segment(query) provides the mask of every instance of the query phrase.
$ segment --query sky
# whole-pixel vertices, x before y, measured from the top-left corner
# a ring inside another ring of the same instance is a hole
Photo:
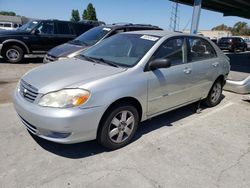
[[[71,16],[71,9],[78,9],[81,15],[84,9],[87,7],[88,3],[92,3],[96,9],[98,19],[107,23],[129,22],[130,23],[140,23],[156,25],[164,29],[168,29],[171,15],[172,3],[168,0],[0,0],[0,11],[13,11],[20,15],[33,18],[46,19],[52,19],[69,20]],[[236,22],[241,21],[247,22],[250,26],[250,20],[237,17],[223,17],[223,14],[215,12],[209,11],[203,9],[201,13],[199,29],[210,29],[217,25],[224,24],[232,27]],[[192,14],[192,6],[180,5],[179,8],[179,30],[190,29]]]

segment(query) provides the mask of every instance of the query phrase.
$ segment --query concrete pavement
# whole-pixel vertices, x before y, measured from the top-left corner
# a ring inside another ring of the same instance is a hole
[[[71,145],[60,145],[36,138],[32,138],[22,125],[17,116],[11,103],[0,105],[0,187],[92,187],[153,187],[196,188],[250,188],[250,103],[241,101],[242,96],[224,91],[225,98],[217,107],[204,109],[201,114],[195,114],[197,103],[160,116],[144,123],[140,127],[133,143],[121,149],[114,151],[107,151],[98,145],[94,141]]]

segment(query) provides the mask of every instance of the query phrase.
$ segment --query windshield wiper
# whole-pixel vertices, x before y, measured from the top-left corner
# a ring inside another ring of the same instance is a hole
[[[106,64],[107,64],[114,67],[121,67],[115,63],[114,63],[111,61],[101,58],[92,58],[94,59]]]
[[[95,60],[95,59],[88,56],[86,56],[82,54],[79,55],[89,61],[96,63],[97,63],[99,62]]]

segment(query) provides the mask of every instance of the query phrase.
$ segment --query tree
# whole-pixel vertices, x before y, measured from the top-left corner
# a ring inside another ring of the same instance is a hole
[[[83,21],[85,19],[88,19],[88,14],[86,8],[83,12],[82,17]]]
[[[228,30],[229,29],[228,26],[224,25],[226,24],[223,24],[219,25],[215,27],[212,28],[212,30]]]
[[[248,27],[246,22],[238,22],[234,24],[233,29],[232,31],[233,35],[244,35],[248,33],[249,33],[250,28]]]
[[[96,15],[96,11],[92,3],[89,3],[87,7],[88,8],[84,10],[82,15],[82,19],[90,20],[94,20],[96,21],[98,20]]]
[[[74,10],[73,8],[71,15],[71,19],[70,20],[74,22],[76,22],[80,21],[79,11],[78,10]]]
[[[231,31],[233,35],[238,36],[236,35],[242,36],[246,35],[250,35],[250,28],[247,24],[246,22],[239,22],[235,23],[233,27],[229,27],[223,24],[217,26],[211,29],[214,30],[222,30]]]
[[[14,16],[16,16],[16,13],[11,11],[0,11],[0,15]]]

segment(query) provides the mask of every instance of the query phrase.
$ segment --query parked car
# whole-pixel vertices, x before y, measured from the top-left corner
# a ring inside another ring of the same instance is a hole
[[[201,36],[167,32],[168,31],[136,31],[118,34],[104,40],[81,53],[77,58],[72,58],[43,65],[25,74],[21,79],[13,96],[15,108],[23,123],[31,133],[47,140],[60,143],[74,143],[96,139],[104,146],[111,149],[116,149],[124,146],[130,142],[135,133],[139,123],[155,116],[181,107],[197,101],[203,100],[209,107],[216,106],[221,100],[222,89],[230,69],[229,58],[212,42]]]
[[[247,50],[247,45],[245,41],[240,37],[221,37],[223,38],[219,39],[218,44],[219,48],[223,50],[228,50],[232,52],[236,52],[238,50],[244,51],[243,52]]]
[[[49,51],[48,52],[44,58],[43,63],[47,63],[55,61],[59,59],[63,59],[73,57],[80,54],[82,51],[95,44],[115,34],[123,32],[141,30],[162,30],[162,29],[156,26],[139,24],[114,24],[112,25],[105,25],[93,28],[86,32],[81,35],[75,39],[64,44],[57,46]]]
[[[79,22],[88,23],[96,26],[105,25],[105,22],[101,21],[89,20],[88,20],[84,19],[86,20],[82,20]]]
[[[7,30],[15,30],[20,27],[21,27],[21,24],[14,23],[10,22],[0,22],[0,29]]]
[[[51,20],[36,20],[38,21],[33,20],[24,25],[16,30],[8,31],[0,31],[0,50],[1,54],[5,59],[7,61],[13,63],[18,63],[22,61],[25,54],[42,54],[46,53],[49,49],[73,39],[88,30],[95,26],[91,24],[81,23],[76,23],[67,21]]]
[[[218,39],[214,38],[210,40],[215,43],[217,46],[217,40]]]
[[[250,50],[250,38],[246,38],[244,39],[247,44],[247,49]]]

